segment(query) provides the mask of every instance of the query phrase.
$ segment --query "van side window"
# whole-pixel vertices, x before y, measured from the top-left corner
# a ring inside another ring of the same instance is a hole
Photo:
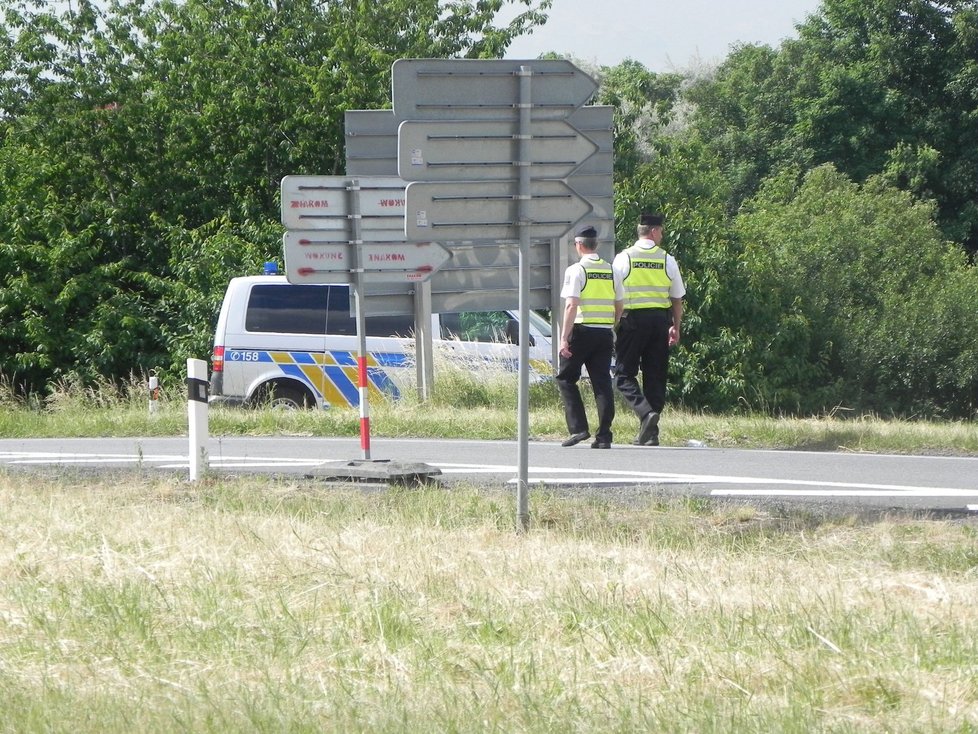
[[[342,285],[330,286],[328,325],[329,334],[356,336],[356,319],[351,314],[350,292],[348,286]],[[408,337],[414,336],[414,317],[406,316],[367,316],[365,320],[366,336],[387,337],[395,336]]]
[[[415,324],[413,316],[370,316],[365,319],[367,336],[390,337],[394,336],[398,337],[413,338],[415,333]]]
[[[251,290],[246,315],[245,327],[248,332],[356,336],[356,319],[351,313],[350,291],[346,285],[287,285],[255,285]],[[414,337],[414,317],[406,315],[391,316],[368,316],[365,320],[367,336],[392,337]]]
[[[329,334],[356,336],[356,320],[351,314],[350,292],[348,286],[342,285],[340,286],[329,286],[329,292],[327,326]]]
[[[324,334],[326,326],[326,303],[327,289],[320,286],[282,285],[255,285],[250,293],[245,320],[245,329],[250,332],[255,332]]]

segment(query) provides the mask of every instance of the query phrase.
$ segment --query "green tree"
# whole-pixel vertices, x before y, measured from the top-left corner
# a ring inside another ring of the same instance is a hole
[[[882,173],[890,182],[938,204],[938,220],[946,237],[965,245],[972,252],[978,249],[978,91],[978,1],[962,0],[823,0],[820,10],[798,26],[799,39],[786,41],[777,51],[764,47],[741,47],[722,64],[714,79],[696,85],[688,96],[698,105],[696,131],[719,151],[732,184],[731,212],[753,193],[768,174],[784,167],[812,167],[828,162],[858,182]]]
[[[765,46],[740,46],[733,51],[714,74],[693,82],[683,97],[694,105],[692,132],[717,153],[728,180],[730,189],[729,210],[732,216],[743,201],[755,193],[766,176],[783,164],[807,165],[812,155],[802,148],[793,131],[795,120],[792,97],[798,85],[799,60],[796,46],[785,44],[779,52]]]
[[[494,56],[504,51],[512,39],[542,22],[550,0],[483,0],[442,3],[435,0],[389,0],[318,3],[314,0],[112,0],[106,5],[80,0],[54,6],[39,0],[22,0],[6,7],[0,22],[0,251],[0,372],[29,389],[39,389],[59,374],[122,376],[167,364],[179,372],[187,349],[206,344],[216,311],[208,314],[229,276],[250,270],[255,262],[276,257],[280,249],[278,186],[284,174],[339,173],[343,158],[343,114],[346,109],[389,105],[390,62],[403,56]],[[518,9],[512,21],[497,26],[493,21],[506,4]]]
[[[861,186],[827,164],[809,172],[800,180],[788,172],[767,182],[737,220],[737,233],[746,244],[745,260],[755,312],[751,320],[754,348],[749,358],[752,394],[765,405],[790,412],[812,413],[840,406],[906,415],[974,417],[978,375],[978,332],[973,309],[978,300],[973,289],[978,279],[959,248],[944,240],[934,222],[934,206],[920,202],[876,176]]]
[[[744,274],[741,270],[737,243],[731,234],[725,210],[729,192],[717,158],[708,148],[698,141],[683,143],[672,141],[668,152],[637,168],[634,174],[617,182],[615,203],[619,242],[626,247],[636,238],[635,226],[642,211],[660,211],[667,216],[663,248],[678,259],[687,291],[682,343],[670,362],[672,395],[688,406],[717,411],[735,409],[747,388],[745,367],[752,340],[743,325],[749,320],[750,302],[745,297]]]
[[[601,67],[595,75],[600,85],[596,103],[614,106],[614,166],[616,179],[621,180],[633,176],[639,166],[655,157],[654,142],[661,138],[661,131],[672,119],[675,106],[678,100],[682,77],[677,74],[659,74],[649,71],[641,63],[627,59],[613,67]]]

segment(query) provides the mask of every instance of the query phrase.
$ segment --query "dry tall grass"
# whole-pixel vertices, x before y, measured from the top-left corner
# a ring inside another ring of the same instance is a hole
[[[300,482],[210,481],[196,486],[138,474],[103,481],[77,474],[47,477],[0,473],[0,713],[0,731],[145,732],[194,731],[463,731],[890,732],[976,731],[978,724],[978,536],[975,525],[893,520],[868,525],[717,511],[682,502],[638,508],[534,496],[534,531],[522,537],[512,531],[512,498],[506,493],[429,489],[363,492]]]

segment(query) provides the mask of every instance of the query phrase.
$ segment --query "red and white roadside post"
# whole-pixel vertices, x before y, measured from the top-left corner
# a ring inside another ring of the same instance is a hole
[[[361,445],[364,459],[370,459],[370,426],[368,396],[368,374],[366,349],[362,345],[358,358],[358,381]]]

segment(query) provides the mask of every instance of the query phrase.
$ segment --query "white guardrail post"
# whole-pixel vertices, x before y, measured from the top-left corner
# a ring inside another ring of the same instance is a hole
[[[208,437],[208,397],[207,364],[204,360],[187,359],[187,368],[189,443],[189,458],[190,480],[195,481],[203,477],[208,467],[207,447]]]

